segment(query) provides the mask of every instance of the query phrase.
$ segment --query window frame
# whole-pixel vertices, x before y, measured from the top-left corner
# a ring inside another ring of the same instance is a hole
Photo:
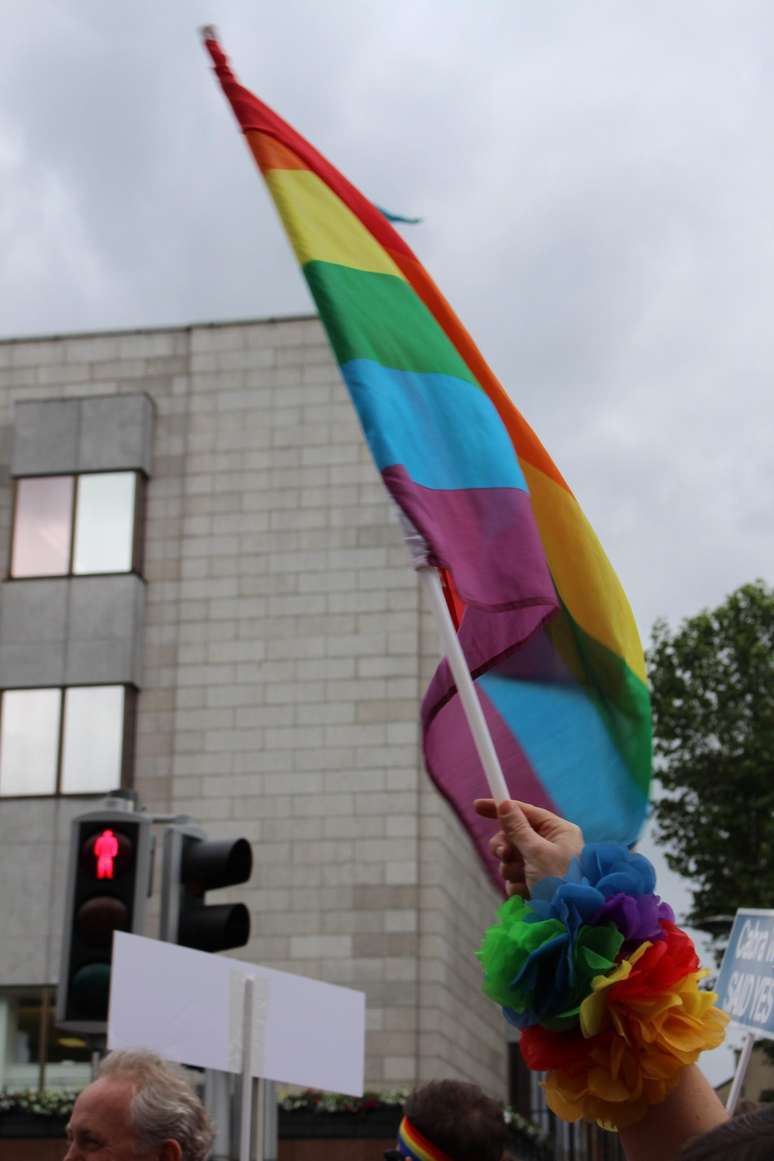
[[[0,739],[2,736],[5,692],[22,692],[45,688],[59,690],[59,723],[56,750],[56,765],[54,789],[50,793],[38,794],[14,794],[4,795],[0,788],[0,803],[24,800],[41,801],[55,799],[101,798],[114,789],[132,789],[133,782],[138,689],[132,684],[111,681],[86,683],[69,686],[44,686],[10,687],[0,690]],[[62,792],[63,752],[65,721],[65,697],[68,689],[87,689],[119,686],[124,691],[119,779],[119,786],[103,790]]]
[[[4,579],[11,582],[118,576],[136,575],[143,579],[144,563],[144,537],[143,532],[145,521],[148,475],[141,469],[133,468],[113,468],[94,471],[67,472],[57,471],[21,475],[12,479],[12,503],[10,533],[8,544]],[[75,538],[80,490],[79,481],[81,477],[118,474],[134,475],[134,506],[130,538],[131,560],[129,569],[117,571],[113,570],[94,572],[74,572]],[[13,574],[13,555],[18,523],[19,485],[25,481],[46,478],[65,478],[73,480],[69,532],[69,545],[67,571],[63,572],[17,576]]]

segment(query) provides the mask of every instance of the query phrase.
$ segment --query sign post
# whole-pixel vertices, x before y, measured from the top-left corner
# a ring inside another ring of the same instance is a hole
[[[243,983],[242,1064],[240,1127],[240,1161],[251,1161],[250,1148],[253,1123],[253,1106],[254,1084],[253,1076],[254,1064],[253,1039],[253,1016],[254,980],[250,977],[245,977]],[[256,1135],[256,1144],[257,1148],[256,1161],[263,1161],[263,1135],[259,1131]]]
[[[774,910],[740,909],[736,914],[715,987],[719,997],[719,1006],[729,1014],[733,1023],[746,1031],[727,1104],[728,1113],[733,1114],[741,1093],[754,1042],[757,1037],[774,1039]]]

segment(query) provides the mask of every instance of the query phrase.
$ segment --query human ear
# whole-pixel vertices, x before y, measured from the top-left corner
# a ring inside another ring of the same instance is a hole
[[[180,1144],[172,1139],[164,1141],[158,1154],[158,1161],[182,1161],[182,1150]]]

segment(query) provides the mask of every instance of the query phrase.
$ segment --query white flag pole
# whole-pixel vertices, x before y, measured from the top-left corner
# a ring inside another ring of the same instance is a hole
[[[251,1140],[253,1124],[253,1099],[254,1091],[253,1068],[253,1025],[254,1003],[254,978],[247,975],[244,979],[242,1036],[242,1063],[239,1161],[251,1161]],[[258,1161],[262,1161],[262,1143],[259,1137],[258,1150]]]
[[[742,1088],[749,1063],[754,1042],[754,1032],[746,1031],[733,1081],[727,1101],[726,1109],[730,1116],[734,1114]]]
[[[475,686],[472,678],[447,605],[438,571],[433,567],[426,565],[417,569],[423,588],[428,595],[441,638],[441,648],[449,663],[478,754],[485,772],[492,796],[498,803],[511,797],[509,792]]]
[[[469,670],[443,591],[438,570],[428,561],[428,547],[424,539],[401,509],[397,510],[409,554],[425,591],[428,595],[441,639],[441,651],[448,661],[471,733],[488,782],[490,792],[497,803],[511,798],[474,683]]]

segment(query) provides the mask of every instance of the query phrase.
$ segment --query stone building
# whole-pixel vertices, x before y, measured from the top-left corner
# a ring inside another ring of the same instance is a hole
[[[367,1082],[384,1090],[442,1074],[465,1077],[503,1095],[507,1047],[499,1013],[482,998],[474,950],[498,903],[459,824],[423,771],[417,724],[421,693],[437,661],[438,643],[391,511],[316,317],[308,317],[0,342],[0,532],[9,563],[0,590],[0,1034],[0,1085],[51,1084],[78,1081],[84,1073],[85,1046],[53,1029],[49,1013],[57,976],[69,821],[119,782],[134,787],[148,810],[191,814],[214,837],[249,837],[256,861],[251,882],[231,893],[251,907],[253,935],[241,954],[254,961],[362,989],[367,993]],[[146,934],[156,934],[157,906]]]

